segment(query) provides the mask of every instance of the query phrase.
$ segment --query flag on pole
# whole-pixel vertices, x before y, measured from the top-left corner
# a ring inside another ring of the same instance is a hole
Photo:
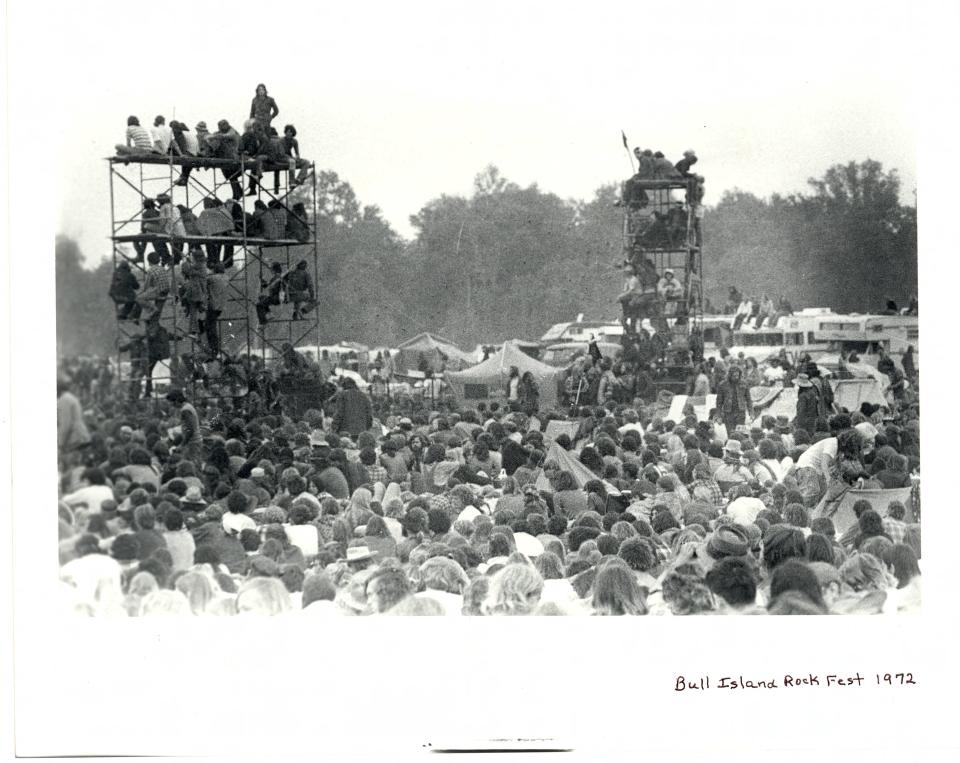
[[[629,150],[628,141],[627,137],[624,132],[625,131],[621,130],[623,144],[625,148]]]

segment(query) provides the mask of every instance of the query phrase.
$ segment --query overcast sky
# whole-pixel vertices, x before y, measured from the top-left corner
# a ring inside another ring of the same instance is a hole
[[[837,162],[874,158],[900,173],[907,202],[915,186],[915,129],[911,91],[914,23],[904,4],[842,2],[791,4],[796,13],[776,10],[771,3],[707,4],[563,4],[473,3],[459,10],[446,3],[376,5],[351,3],[262,4],[198,2],[172,6],[173,32],[149,30],[150,23],[117,23],[136,5],[103,3],[101,13],[84,3],[65,5],[49,31],[62,60],[56,106],[62,118],[59,231],[76,237],[91,262],[109,254],[109,191],[105,158],[122,139],[127,115],[135,114],[147,125],[157,113],[195,125],[202,118],[212,127],[222,117],[241,125],[257,82],[266,82],[281,111],[275,123],[297,125],[302,152],[351,183],[363,204],[377,204],[401,235],[412,235],[408,217],[439,194],[468,194],[475,174],[490,162],[521,186],[532,183],[565,197],[589,198],[599,185],[630,174],[619,130],[634,144],[660,149],[676,160],[687,147],[697,149],[711,204],[727,189],[737,187],[762,195],[803,190],[807,179]]]

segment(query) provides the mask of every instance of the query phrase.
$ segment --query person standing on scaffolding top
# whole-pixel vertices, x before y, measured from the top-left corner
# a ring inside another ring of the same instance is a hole
[[[256,88],[256,94],[252,101],[249,118],[255,119],[261,128],[265,131],[270,127],[271,122],[279,113],[278,107],[274,99],[267,94],[267,89],[264,83],[259,83]]]

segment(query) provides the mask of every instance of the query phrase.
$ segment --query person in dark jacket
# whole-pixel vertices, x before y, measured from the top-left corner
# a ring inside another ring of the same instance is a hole
[[[794,424],[796,429],[802,429],[811,434],[816,431],[816,424],[819,414],[819,397],[816,389],[806,374],[799,374],[795,381],[798,391],[796,413]]]
[[[142,307],[137,301],[137,291],[140,285],[133,273],[128,262],[121,261],[113,274],[109,295],[118,307],[117,319],[122,320],[130,319],[136,322],[140,318]]]
[[[347,432],[354,437],[361,433],[370,429],[373,423],[372,406],[370,401],[366,394],[359,390],[354,380],[350,378],[344,378],[340,392],[335,397],[334,432]]]
[[[307,269],[307,260],[300,260],[295,268],[287,277],[287,286],[289,299],[293,304],[292,320],[302,320],[302,311],[308,311],[314,306],[315,294],[313,282]]]
[[[257,160],[256,164],[250,173],[247,196],[256,196],[260,178],[262,174],[262,162],[269,157],[269,140],[265,132],[266,127],[261,127],[256,119],[251,119],[244,123],[244,132],[240,138],[239,145],[239,151],[242,156]]]
[[[213,158],[238,160],[240,136],[227,120],[221,120],[218,124],[218,131],[207,136],[206,143],[208,151]],[[241,172],[239,166],[225,166],[220,169],[231,186],[233,199],[239,199],[243,196],[242,186],[239,179]]]
[[[261,83],[256,86],[255,96],[252,100],[249,118],[256,121],[261,129],[265,130],[270,127],[271,122],[279,113],[278,107],[274,98],[268,95],[266,85]]]
[[[749,390],[742,380],[742,372],[739,367],[734,366],[729,369],[726,380],[719,385],[717,392],[716,406],[717,414],[722,420],[728,431],[728,434],[733,432],[738,425],[743,425],[747,415],[754,417],[753,406]]]

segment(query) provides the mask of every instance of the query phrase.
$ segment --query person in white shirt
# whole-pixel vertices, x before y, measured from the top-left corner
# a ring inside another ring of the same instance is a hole
[[[173,134],[171,128],[166,125],[166,120],[162,115],[158,115],[155,119],[153,127],[151,131],[154,143],[154,146],[159,153],[164,154],[168,154],[173,138]]]
[[[101,506],[104,501],[115,499],[112,488],[106,485],[106,476],[100,468],[87,468],[83,474],[84,486],[62,498],[65,503],[72,508],[80,506],[86,506],[89,514],[101,514]]]

